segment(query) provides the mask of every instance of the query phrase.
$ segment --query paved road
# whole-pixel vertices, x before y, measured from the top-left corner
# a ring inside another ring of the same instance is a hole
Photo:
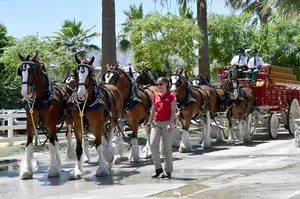
[[[125,159],[120,164],[113,167],[112,175],[108,177],[98,178],[95,177],[96,167],[96,153],[93,152],[92,164],[85,164],[84,168],[87,172],[82,179],[75,181],[68,181],[69,171],[74,167],[74,161],[63,160],[63,169],[62,176],[57,179],[48,179],[46,175],[46,170],[49,163],[48,153],[35,154],[35,158],[39,160],[39,168],[34,174],[34,179],[25,181],[19,180],[16,169],[12,163],[7,172],[6,167],[0,165],[0,199],[17,198],[35,198],[62,199],[77,198],[75,199],[109,198],[126,198],[130,199],[139,198],[176,198],[181,196],[182,198],[229,199],[239,199],[268,198],[272,199],[295,198],[300,198],[300,149],[294,147],[294,139],[285,132],[282,132],[276,140],[269,140],[268,136],[255,136],[252,144],[245,146],[241,144],[234,146],[228,146],[224,143],[220,144],[214,143],[212,150],[203,150],[199,145],[195,145],[192,152],[188,154],[184,154],[174,151],[174,171],[172,180],[168,181],[163,180],[151,179],[150,177],[154,169],[151,160],[143,160],[138,164],[129,164]],[[19,159],[20,155],[10,158]],[[66,154],[62,154],[63,159]]]

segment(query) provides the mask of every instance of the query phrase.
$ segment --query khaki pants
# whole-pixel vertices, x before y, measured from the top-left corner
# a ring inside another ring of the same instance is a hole
[[[151,148],[152,157],[155,167],[155,169],[158,169],[162,168],[160,158],[159,152],[160,146],[160,138],[162,135],[162,139],[164,146],[164,156],[165,154],[164,161],[164,169],[167,173],[171,173],[173,170],[173,165],[172,148],[173,130],[170,132],[168,132],[167,128],[169,121],[156,121],[154,120],[151,131],[150,140],[150,150]]]

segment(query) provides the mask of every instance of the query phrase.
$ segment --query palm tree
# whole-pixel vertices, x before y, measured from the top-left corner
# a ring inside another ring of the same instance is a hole
[[[76,22],[75,18],[73,21],[69,20],[65,20],[60,30],[56,32],[53,33],[56,35],[49,38],[53,38],[56,43],[60,45],[66,46],[72,53],[76,53],[80,55],[80,56],[84,56],[89,52],[87,51],[96,50],[100,50],[98,46],[91,44],[87,44],[90,40],[99,36],[100,36],[100,33],[95,32],[91,33],[89,32],[96,26],[90,27],[92,28],[84,29],[82,26],[82,21]]]
[[[183,10],[187,10],[187,3],[197,1],[197,23],[199,27],[203,33],[204,37],[203,38],[203,43],[202,47],[198,50],[200,56],[198,60],[199,68],[198,67],[199,73],[201,72],[209,76],[210,74],[210,66],[208,48],[208,42],[207,23],[207,0],[176,0],[177,4],[181,6]],[[168,0],[160,0],[160,3],[163,4],[163,2],[168,2]],[[154,0],[155,4],[157,0]]]
[[[115,64],[116,62],[116,40],[115,19],[115,0],[102,0],[102,53],[101,68],[101,72],[103,75],[106,71],[106,65],[107,63],[111,64]]]
[[[209,58],[208,39],[208,35],[207,16],[207,0],[197,0],[197,20],[198,26],[199,26],[203,33],[203,43],[202,47],[198,51],[200,56],[198,60],[199,68],[199,75],[201,72],[208,76],[210,76],[210,63]]]
[[[263,8],[263,13],[267,13],[269,8],[271,7],[276,8],[276,10],[281,16],[286,17],[295,18],[296,16],[299,17],[300,13],[300,1],[296,0],[264,0],[262,4]]]
[[[267,24],[269,18],[271,14],[271,9],[270,7],[266,8],[266,6],[264,12],[263,11],[264,6],[263,6],[266,1],[267,0],[242,0],[244,1],[238,0],[226,0],[226,6],[228,6],[235,10],[243,9],[242,10],[242,12],[248,12],[253,13],[258,16],[259,19],[262,24]],[[254,20],[254,24],[257,20],[257,19],[256,17]]]
[[[127,34],[131,25],[134,20],[141,19],[144,17],[142,3],[137,7],[135,6],[137,5],[131,5],[129,6],[129,10],[124,10],[123,12],[126,16],[127,17],[125,22],[121,24],[123,27],[122,32],[119,36],[121,39],[119,43],[120,49],[124,52],[125,52],[129,49],[130,43],[130,41],[126,38],[128,38]]]

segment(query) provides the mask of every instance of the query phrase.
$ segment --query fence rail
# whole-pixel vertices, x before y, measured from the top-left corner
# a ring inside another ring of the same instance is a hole
[[[5,135],[4,136],[0,136],[0,143],[8,143],[8,145],[12,146],[14,142],[25,141],[27,140],[27,136],[14,136],[14,131],[17,130],[26,130],[26,125],[17,125],[13,122],[15,118],[25,118],[27,117],[25,113],[15,113],[14,114],[15,110],[0,110],[0,132]],[[39,144],[38,143],[38,136],[35,136],[35,145]],[[39,134],[43,132],[37,128],[37,133]],[[65,129],[65,125],[64,123],[63,129]],[[7,132],[7,136],[6,134],[5,132]]]
[[[25,136],[19,137],[14,137],[14,130],[24,130],[26,129],[26,125],[14,125],[13,121],[15,117],[16,118],[26,118],[26,114],[20,113],[12,113],[15,111],[11,110],[6,111],[2,110],[0,113],[0,117],[1,123],[0,121],[1,126],[0,127],[0,131],[7,131],[7,136],[6,138],[2,138],[0,139],[0,143],[6,142],[10,145],[13,145],[13,142],[20,141],[25,141],[26,139],[26,137]]]

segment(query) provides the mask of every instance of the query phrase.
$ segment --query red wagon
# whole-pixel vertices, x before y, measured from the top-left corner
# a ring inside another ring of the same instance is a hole
[[[257,98],[256,105],[260,111],[255,111],[252,117],[252,122],[251,126],[253,135],[258,129],[267,129],[272,139],[277,137],[279,127],[283,124],[286,129],[288,129],[289,133],[293,135],[296,129],[295,121],[298,117],[300,112],[299,104],[300,96],[300,81],[297,81],[292,69],[275,66],[262,66],[260,70],[255,83],[248,83],[246,80],[246,75],[244,71],[240,81],[240,85],[251,88],[255,93]],[[228,74],[229,68],[219,68],[220,79],[224,80],[228,78]]]

